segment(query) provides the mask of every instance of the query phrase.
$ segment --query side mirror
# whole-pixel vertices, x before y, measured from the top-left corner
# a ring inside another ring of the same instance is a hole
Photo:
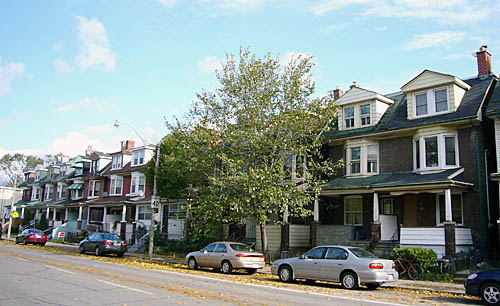
[[[305,259],[306,258],[305,254],[304,254],[300,256],[299,259]]]
[[[203,250],[203,253],[205,254],[209,253],[205,250]]]

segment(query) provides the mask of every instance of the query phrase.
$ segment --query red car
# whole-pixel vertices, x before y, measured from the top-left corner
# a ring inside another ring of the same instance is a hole
[[[34,229],[25,229],[23,232],[16,237],[16,244],[21,243],[25,244],[25,245],[29,243],[35,244],[39,244],[42,246],[46,245],[47,240],[47,236],[40,230]]]

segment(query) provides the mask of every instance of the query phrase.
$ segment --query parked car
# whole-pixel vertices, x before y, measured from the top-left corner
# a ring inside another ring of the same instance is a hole
[[[500,270],[496,270],[492,270],[484,271],[476,273],[469,275],[465,283],[465,290],[467,294],[480,297],[486,305],[500,305]]]
[[[43,246],[45,245],[47,241],[47,237],[41,230],[35,229],[24,229],[21,234],[17,235],[16,238],[15,242],[16,244],[21,243],[25,244],[25,245],[29,243],[36,244]]]
[[[91,251],[97,256],[100,256],[106,254],[115,253],[118,257],[122,257],[127,250],[127,242],[123,241],[119,236],[113,234],[107,233],[95,232],[85,239],[80,242],[79,246],[79,250],[82,255],[86,252]]]
[[[327,281],[340,282],[343,288],[348,289],[357,289],[360,284],[363,284],[370,289],[375,289],[385,282],[393,282],[398,280],[399,275],[396,270],[395,263],[391,260],[380,259],[371,253],[361,248],[341,246],[318,246],[308,251],[300,257],[276,260],[271,267],[271,273],[279,276],[280,280],[284,282],[291,282],[296,279],[305,279],[309,281],[322,280]]]
[[[224,274],[231,274],[233,269],[245,269],[249,274],[253,274],[259,269],[265,266],[264,258],[263,254],[255,251],[249,246],[245,244],[234,242],[214,242],[199,251],[189,253],[186,257],[189,269],[196,269],[199,267],[211,267],[215,269],[221,269]]]

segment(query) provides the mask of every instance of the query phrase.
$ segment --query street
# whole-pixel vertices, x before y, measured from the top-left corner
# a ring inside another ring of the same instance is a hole
[[[478,300],[463,296],[408,290],[399,290],[384,288],[372,291],[365,288],[355,291],[342,290],[337,284],[319,282],[311,286],[300,283],[290,284],[281,283],[273,275],[259,274],[250,276],[240,272],[229,276],[207,270],[192,271],[180,266],[165,266],[155,269],[149,265],[129,258],[119,259],[113,256],[98,258],[92,255],[67,254],[52,251],[48,252],[49,248],[29,246],[19,246],[10,242],[0,241],[0,293],[0,305],[29,305],[33,304],[50,305],[210,305],[394,305],[428,304],[435,305],[480,305]]]

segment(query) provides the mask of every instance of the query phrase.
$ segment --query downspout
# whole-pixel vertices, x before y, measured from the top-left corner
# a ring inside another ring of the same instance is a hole
[[[493,224],[491,222],[490,208],[489,193],[489,184],[488,169],[488,165],[487,156],[489,152],[486,148],[484,152],[485,173],[485,177],[486,197],[487,208],[488,222],[488,228],[492,228]]]
[[[472,119],[470,119],[470,122],[474,129],[476,133],[475,138],[476,152],[476,161],[477,175],[478,185],[480,216],[480,244],[482,249],[486,249],[485,243],[484,222],[483,194],[482,189],[482,183],[480,169],[480,158],[479,137],[480,133],[478,132],[479,128],[473,124]]]

